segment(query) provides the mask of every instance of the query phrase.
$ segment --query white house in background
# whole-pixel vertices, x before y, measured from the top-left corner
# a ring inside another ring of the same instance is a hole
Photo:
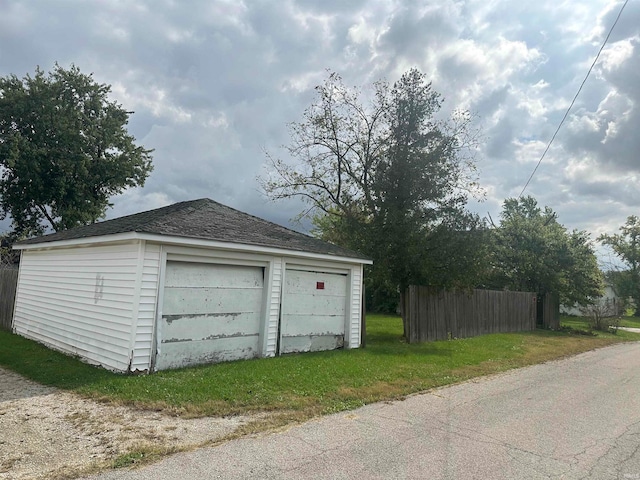
[[[230,360],[273,356],[285,353],[359,347],[361,343],[363,294],[363,266],[372,262],[359,254],[222,205],[209,199],[198,199],[19,242],[13,247],[22,250],[12,329],[16,333],[117,372],[146,372]]]
[[[605,306],[608,301],[608,306],[611,310],[611,316],[616,315],[619,309],[620,298],[618,298],[611,285],[605,285],[604,294],[595,301],[600,305]],[[582,316],[584,313],[578,304],[571,306],[560,305],[560,313],[564,315],[569,315]]]

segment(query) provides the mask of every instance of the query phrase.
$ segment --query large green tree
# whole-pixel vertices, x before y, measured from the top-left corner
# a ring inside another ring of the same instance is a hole
[[[364,93],[358,89],[346,87],[337,74],[330,74],[326,81],[316,88],[317,99],[305,112],[302,121],[290,124],[291,142],[287,149],[295,164],[271,157],[271,170],[262,183],[267,195],[275,199],[301,197],[309,203],[309,209],[304,212],[314,218],[316,234],[325,239],[365,253],[375,261],[367,276],[369,293],[378,296],[375,306],[380,307],[384,298],[397,303],[398,293],[412,283],[447,285],[473,285],[478,250],[471,247],[476,241],[483,222],[465,209],[469,192],[476,189],[473,157],[466,155],[474,145],[476,132],[472,128],[469,112],[455,112],[449,119],[437,120],[442,104],[441,96],[432,89],[424,74],[412,68],[392,85],[382,81],[376,83]]]
[[[598,239],[602,244],[610,246],[616,255],[625,263],[628,268],[615,274],[610,274],[610,277],[613,282],[618,295],[626,298],[631,297],[634,301],[635,307],[634,316],[640,316],[640,219],[636,216],[629,216],[624,225],[620,227],[620,234],[609,235],[605,234],[601,235]]]
[[[575,304],[586,305],[602,293],[602,278],[589,234],[583,231],[569,231],[557,221],[557,216],[550,207],[540,208],[532,196],[518,198],[511,198],[504,201],[499,224],[492,232],[492,276],[489,282],[491,287],[534,292],[540,294],[553,293],[558,295],[561,303],[571,305]]]
[[[65,69],[57,65],[48,75],[38,68],[33,76],[27,75],[21,79],[14,75],[0,78],[0,164],[2,168],[0,182],[0,206],[5,216],[9,214],[12,219],[15,236],[30,236],[40,234],[49,229],[56,231],[94,222],[103,216],[109,204],[109,198],[129,187],[142,186],[152,169],[151,151],[135,144],[135,139],[125,130],[130,113],[117,103],[108,99],[110,86],[98,83],[89,75],[84,74],[75,66]]]

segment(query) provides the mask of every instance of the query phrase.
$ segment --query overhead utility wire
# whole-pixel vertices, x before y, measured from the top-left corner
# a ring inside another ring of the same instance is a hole
[[[521,197],[531,181],[559,131],[564,122],[592,71],[600,55],[608,41],[611,34],[621,16],[622,13],[629,0],[625,0],[613,24],[608,33],[595,58],[586,75],[573,99],[551,139],[547,145],[538,162],[523,188],[518,197],[519,199]]]

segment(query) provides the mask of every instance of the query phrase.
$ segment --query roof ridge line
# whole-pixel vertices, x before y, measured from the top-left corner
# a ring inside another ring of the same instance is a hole
[[[368,258],[356,251],[325,241],[313,236],[223,204],[207,197],[179,202],[158,208],[135,213],[38,237],[16,242],[15,246],[36,245],[95,237],[105,237],[128,232],[157,234],[173,237],[194,238],[240,244],[281,248],[289,250],[364,259]]]

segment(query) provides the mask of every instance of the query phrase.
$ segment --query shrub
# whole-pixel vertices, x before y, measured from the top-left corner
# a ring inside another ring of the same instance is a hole
[[[591,329],[601,331],[611,331],[616,334],[620,323],[620,319],[617,315],[615,303],[608,299],[593,302],[593,303],[586,306],[581,309],[584,316],[588,318]]]

